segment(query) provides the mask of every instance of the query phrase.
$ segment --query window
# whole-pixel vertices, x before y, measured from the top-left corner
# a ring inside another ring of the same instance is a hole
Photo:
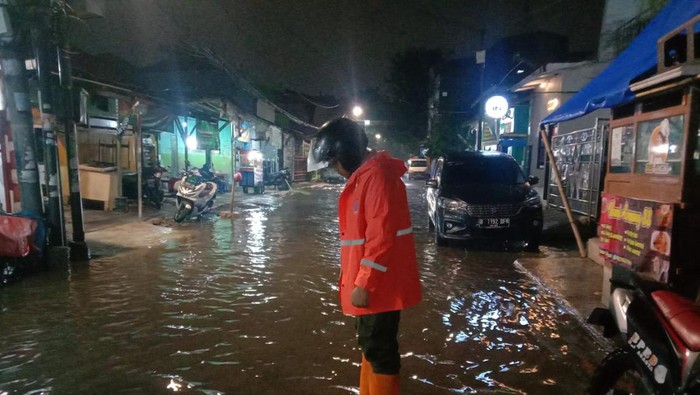
[[[613,129],[610,144],[610,160],[611,164],[610,169],[611,173],[628,173],[632,171],[632,166],[635,143],[634,127],[631,124],[626,126],[618,127]]]
[[[523,184],[526,180],[520,168],[514,160],[502,158],[485,158],[481,157],[468,160],[458,160],[448,162],[445,168],[444,183],[453,186],[479,184],[502,184],[506,185]]]

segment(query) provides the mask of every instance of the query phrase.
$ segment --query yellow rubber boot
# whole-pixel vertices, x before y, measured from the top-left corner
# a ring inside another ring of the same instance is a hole
[[[377,374],[372,372],[370,382],[370,386],[369,395],[398,395],[400,392],[399,379],[399,375],[395,375]]]
[[[359,395],[370,395],[370,378],[373,374],[373,371],[371,365],[365,358],[363,353],[362,358],[360,376],[360,380]]]

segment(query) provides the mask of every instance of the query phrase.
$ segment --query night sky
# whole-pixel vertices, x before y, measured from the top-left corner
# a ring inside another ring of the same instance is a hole
[[[148,65],[163,59],[175,46],[186,43],[208,47],[255,82],[293,89],[309,94],[353,95],[357,90],[369,87],[384,87],[392,55],[408,47],[441,48],[448,57],[473,56],[480,45],[480,30],[484,29],[485,47],[505,36],[538,30],[547,31],[569,36],[571,52],[596,52],[600,28],[603,0],[476,0],[451,1],[429,0],[322,1],[318,0],[246,0],[106,0],[106,17],[86,20],[89,29],[78,36],[77,43],[80,48],[94,54],[110,52],[136,65]]]

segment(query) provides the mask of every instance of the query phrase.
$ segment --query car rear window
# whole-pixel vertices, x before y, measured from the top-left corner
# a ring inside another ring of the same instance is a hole
[[[414,160],[409,162],[409,167],[427,167],[427,161],[423,160]]]
[[[512,159],[500,157],[488,158],[480,157],[461,160],[451,161],[447,162],[443,173],[442,182],[447,185],[486,184],[521,184],[526,182],[525,176],[517,164]]]

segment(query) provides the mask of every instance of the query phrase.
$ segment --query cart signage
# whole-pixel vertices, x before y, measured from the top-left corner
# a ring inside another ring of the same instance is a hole
[[[638,128],[636,150],[636,172],[640,173],[664,175],[672,175],[676,176],[680,175],[682,158],[684,150],[683,143],[683,134],[684,116],[681,115],[638,123]]]
[[[599,232],[601,256],[613,264],[618,264],[642,273],[646,273],[654,277],[657,281],[667,282],[670,259],[673,212],[673,205],[618,196],[603,193],[601,212],[599,224]]]

